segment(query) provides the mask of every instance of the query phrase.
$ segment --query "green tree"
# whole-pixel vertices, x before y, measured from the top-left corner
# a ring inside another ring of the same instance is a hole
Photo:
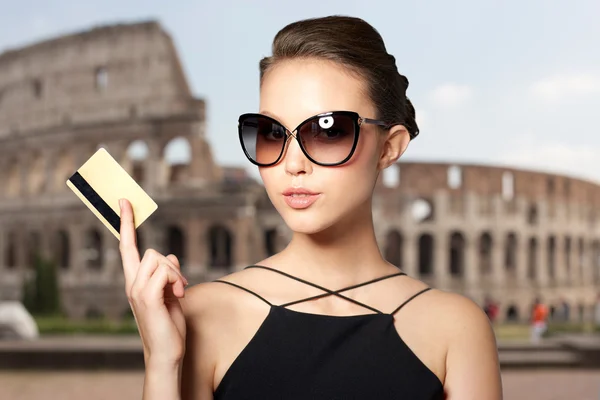
[[[22,301],[25,308],[31,313],[35,313],[36,304],[35,283],[34,279],[25,279],[23,285],[23,296]]]
[[[60,313],[60,296],[57,273],[55,264],[49,260],[45,260],[40,257],[36,257],[34,264],[34,277],[24,282],[23,295],[23,304],[32,314],[41,315],[55,315]]]

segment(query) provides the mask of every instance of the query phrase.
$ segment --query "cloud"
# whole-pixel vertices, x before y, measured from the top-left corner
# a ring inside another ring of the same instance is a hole
[[[552,173],[565,174],[584,179],[590,179],[600,182],[600,158],[597,156],[600,152],[600,148],[596,148],[589,146],[567,144],[566,142],[542,140],[530,133],[522,136],[514,141],[510,147],[510,151],[500,155],[499,160],[501,163],[523,168],[545,171]]]
[[[534,83],[530,88],[530,92],[537,98],[543,101],[550,102],[556,102],[567,99],[594,94],[600,94],[600,76],[591,74],[585,74],[573,74],[556,76],[544,79]]]
[[[461,107],[474,97],[474,90],[470,86],[451,83],[446,83],[436,88],[431,92],[430,99],[433,103],[439,107],[446,108],[454,108]]]

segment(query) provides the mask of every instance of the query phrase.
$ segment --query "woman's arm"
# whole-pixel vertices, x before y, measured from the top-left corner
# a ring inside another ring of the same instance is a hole
[[[443,324],[449,328],[448,335],[448,350],[446,360],[446,377],[444,386],[449,400],[467,400],[472,399],[501,400],[503,396],[497,346],[494,332],[487,317],[477,304],[464,297],[455,295],[452,301],[456,303],[451,307],[453,311],[449,323]]]
[[[209,353],[210,346],[215,344],[210,341],[211,326],[218,325],[209,311],[218,308],[218,302],[213,301],[213,297],[211,291],[207,289],[208,284],[198,284],[186,290],[186,296],[182,303],[185,316],[187,329],[186,344],[186,350],[182,366],[180,391],[182,400],[213,400],[213,388],[214,366],[211,360],[215,357]]]
[[[143,400],[164,399],[180,399],[180,376],[181,366],[152,365],[146,365],[143,392]]]

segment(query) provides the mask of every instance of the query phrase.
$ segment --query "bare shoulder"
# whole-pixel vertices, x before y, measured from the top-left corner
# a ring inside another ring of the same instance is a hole
[[[495,335],[490,322],[483,310],[473,301],[463,295],[436,290],[431,290],[429,298],[433,317],[436,321],[437,328],[446,345],[446,352],[444,386],[449,399],[502,399],[502,394],[499,362]]]
[[[223,315],[227,315],[239,308],[248,300],[249,293],[231,285],[220,282],[204,282],[195,285],[187,289],[182,304],[186,315],[189,320],[198,321],[206,321],[207,318],[217,318]],[[246,271],[238,271],[219,278],[219,280],[229,282],[244,287],[248,286],[248,275],[251,275]]]
[[[487,317],[481,308],[472,300],[462,295],[434,288],[424,291],[428,288],[426,284],[418,279],[410,278],[402,280],[404,297],[404,302],[409,302],[395,316],[395,325],[400,336],[426,366],[444,383],[449,382],[448,378],[457,372],[457,364],[477,365],[474,361],[466,361],[463,355],[472,353],[474,349],[484,358],[494,361],[496,349],[494,333]]]
[[[429,295],[429,302],[431,312],[435,318],[436,322],[443,327],[448,336],[475,332],[486,331],[491,331],[491,325],[488,318],[479,305],[467,297],[460,294],[433,289]]]
[[[496,338],[491,324],[487,316],[479,305],[472,300],[462,295],[433,289],[430,297],[431,305],[431,311],[437,325],[441,332],[448,347],[448,359],[450,360],[456,351],[461,351],[466,348],[477,349],[481,351],[486,351],[488,356],[496,357],[497,351]]]
[[[423,281],[410,277],[405,277],[397,288],[399,292],[405,293],[404,299],[408,304],[402,312],[421,320],[430,322],[440,329],[435,329],[436,332],[442,333],[446,336],[463,333],[470,329],[479,329],[491,326],[487,317],[479,305],[464,295],[435,288],[429,288]]]

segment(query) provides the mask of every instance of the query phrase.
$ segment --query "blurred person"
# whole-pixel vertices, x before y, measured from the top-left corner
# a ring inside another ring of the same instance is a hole
[[[388,54],[379,32],[359,18],[335,16],[294,22],[277,33],[272,46],[273,55],[260,60],[260,112],[240,115],[238,137],[249,162],[257,165],[270,200],[294,235],[285,250],[233,274],[186,289],[187,281],[181,273],[177,257],[148,250],[141,259],[136,246],[131,204],[121,201],[121,252],[126,280],[126,289],[142,338],[145,361],[144,399],[330,399],[334,398],[395,399],[501,399],[502,393],[497,350],[492,326],[479,306],[463,296],[428,287],[383,259],[376,241],[372,215],[373,191],[381,171],[395,163],[419,133],[412,104],[406,96],[408,80],[398,72],[394,56]]]
[[[570,321],[570,306],[566,299],[565,298],[561,298],[560,303],[560,310],[559,314],[560,318],[563,322],[567,322]]]
[[[536,298],[533,305],[532,309],[531,322],[531,343],[539,343],[543,335],[547,330],[547,321],[549,313],[548,306],[542,302],[541,298]]]
[[[490,297],[488,296],[487,295],[484,301],[484,308],[483,306],[484,311],[491,323],[495,323],[496,320],[498,316],[499,310],[499,304]]]

